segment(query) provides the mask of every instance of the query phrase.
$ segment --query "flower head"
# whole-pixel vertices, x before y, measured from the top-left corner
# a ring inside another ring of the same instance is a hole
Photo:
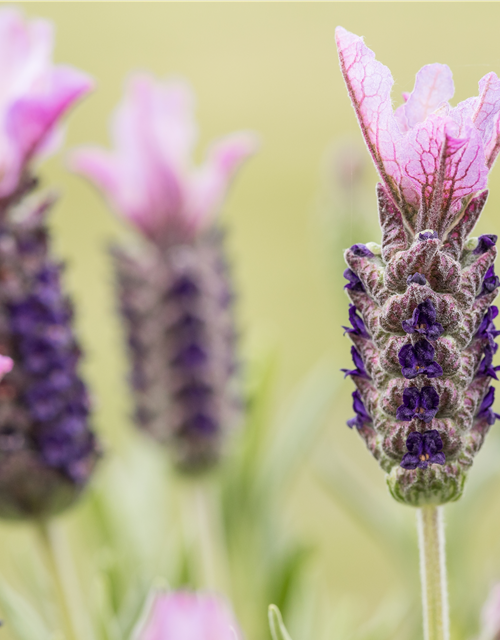
[[[336,33],[341,69],[364,139],[381,178],[376,194],[382,235],[380,250],[370,251],[370,244],[356,243],[345,251],[347,285],[345,291],[370,331],[364,336],[350,310],[352,329],[346,331],[356,350],[353,354],[356,368],[345,373],[352,376],[356,385],[356,417],[350,421],[386,473],[389,489],[396,500],[415,506],[442,504],[460,498],[468,469],[497,415],[493,411],[494,390],[488,384],[500,368],[494,365],[497,307],[491,307],[500,283],[493,266],[497,253],[495,234],[469,237],[486,203],[488,193],[485,189],[488,174],[500,150],[500,80],[491,72],[479,81],[479,95],[451,107],[454,88],[451,71],[445,64],[427,64],[417,74],[413,91],[404,95],[405,102],[394,111],[391,96],[393,80],[389,69],[376,60],[361,38],[339,27]],[[408,421],[415,425],[429,424],[429,431],[408,433]],[[370,423],[365,421],[366,406],[369,410]]]
[[[215,595],[193,593],[185,591],[170,593],[158,593],[154,600],[147,620],[143,628],[138,635],[138,640],[241,640],[242,636],[234,616],[225,601]]]
[[[53,44],[53,26],[45,20],[26,21],[19,10],[11,7],[0,10],[0,198],[8,197],[18,189],[30,161],[48,150],[53,142],[59,120],[74,103],[91,90],[92,82],[87,75],[69,66],[54,65],[51,60]]]
[[[443,442],[437,430],[431,430],[423,433],[415,432],[410,433],[406,441],[406,445],[408,452],[404,456],[400,464],[402,468],[411,470],[416,468],[425,469],[431,464],[435,464],[444,465],[446,461],[443,451]]]
[[[188,83],[180,80],[158,81],[148,75],[139,74],[131,77],[127,85],[125,97],[113,117],[112,135],[114,147],[112,153],[98,148],[81,149],[73,155],[72,165],[75,170],[87,177],[104,193],[112,207],[134,225],[145,236],[159,245],[164,246],[192,240],[202,230],[210,226],[219,210],[233,175],[244,160],[256,151],[256,139],[254,134],[242,132],[225,137],[212,146],[203,165],[197,168],[193,167],[191,156],[196,138],[196,128],[194,120],[194,98]]]

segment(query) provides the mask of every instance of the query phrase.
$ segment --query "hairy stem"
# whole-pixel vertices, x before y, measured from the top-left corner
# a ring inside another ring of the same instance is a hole
[[[424,640],[449,640],[449,620],[445,549],[445,543],[443,513],[443,507],[428,506],[417,509],[417,524],[419,541],[424,627]]]
[[[35,525],[47,568],[51,576],[56,597],[57,597],[65,639],[68,640],[80,640],[74,624],[65,582],[62,577],[61,564],[59,554],[51,525],[44,520],[41,520]]]

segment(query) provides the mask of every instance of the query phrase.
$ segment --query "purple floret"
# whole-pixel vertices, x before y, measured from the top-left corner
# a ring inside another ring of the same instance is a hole
[[[408,452],[404,455],[400,465],[405,469],[412,470],[417,468],[426,469],[429,464],[438,464],[443,465],[446,461],[444,452],[442,454],[443,444],[442,440],[437,430],[431,430],[423,433],[415,432],[410,433],[407,439],[406,444]]]
[[[426,276],[418,272],[415,273],[415,274],[408,276],[407,280],[407,284],[409,285],[414,284],[422,285],[422,286],[427,284]]]
[[[412,379],[420,375],[424,374],[429,378],[439,377],[443,375],[443,371],[440,365],[434,361],[435,348],[426,340],[421,338],[414,346],[410,345],[406,345],[401,348],[398,357],[400,363],[402,368],[402,373],[405,378]]]
[[[486,253],[490,248],[496,244],[498,236],[493,234],[489,234],[487,235],[483,235],[478,238],[478,244],[476,248],[471,253],[479,255]]]
[[[413,314],[411,319],[402,321],[402,327],[404,331],[410,334],[415,333],[421,334],[431,340],[435,340],[441,336],[444,331],[443,325],[436,321],[436,310],[432,301],[428,298],[414,309]]]
[[[353,244],[350,249],[355,256],[362,257],[371,257],[375,255],[368,249],[366,245],[362,244]]]
[[[345,329],[344,335],[348,333],[360,336],[369,339],[370,337],[367,331],[363,320],[361,316],[357,312],[355,305],[349,304],[349,320],[353,328],[350,328],[345,326],[341,327]]]
[[[486,377],[488,376],[498,380],[496,373],[496,371],[500,370],[500,366],[493,366],[493,357],[498,347],[499,346],[495,344],[493,349],[489,344],[484,347],[484,355],[483,359],[480,364],[475,377]]]
[[[359,390],[355,390],[352,394],[353,400],[353,409],[357,415],[346,422],[349,428],[353,428],[354,425],[356,428],[361,429],[365,423],[371,423],[372,419],[365,407],[360,394]]]
[[[493,386],[490,386],[488,391],[484,397],[480,406],[478,412],[476,416],[477,419],[486,419],[489,425],[493,425],[496,419],[500,419],[500,415],[494,412],[491,408],[494,402],[495,396],[495,390]]]
[[[487,271],[484,278],[482,288],[480,292],[477,297],[483,296],[493,292],[500,284],[500,280],[494,271],[494,266],[492,265]]]
[[[498,308],[494,305],[487,310],[479,327],[475,335],[476,338],[488,340],[491,349],[496,353],[497,346],[494,340],[500,333],[496,328],[493,321],[498,315]]]
[[[397,419],[403,421],[410,421],[416,418],[426,423],[430,422],[437,413],[439,404],[439,396],[435,389],[431,386],[425,386],[420,391],[414,387],[406,388],[403,393],[403,403],[397,410]]]
[[[438,235],[437,231],[426,231],[418,234],[418,239],[421,241],[426,241],[426,240],[438,238]]]
[[[349,281],[343,288],[355,291],[359,291],[364,292],[365,290],[363,285],[359,277],[349,268],[344,271],[343,277]]]
[[[366,371],[363,360],[357,349],[353,346],[351,349],[351,353],[355,369],[351,370],[345,369],[340,370],[345,373],[345,378],[349,375],[363,377],[369,379],[371,378]]]

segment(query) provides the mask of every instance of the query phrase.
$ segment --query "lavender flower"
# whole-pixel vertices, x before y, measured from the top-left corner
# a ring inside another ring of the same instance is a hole
[[[135,401],[135,423],[163,444],[168,444],[178,467],[195,472],[214,464],[220,457],[226,434],[239,419],[242,405],[237,377],[238,365],[235,353],[236,334],[232,314],[233,295],[222,245],[224,235],[214,228],[214,219],[220,208],[230,181],[239,166],[255,149],[255,137],[248,133],[234,134],[214,144],[202,168],[192,168],[190,156],[195,134],[191,88],[181,81],[159,82],[148,76],[138,75],[130,79],[125,97],[114,118],[115,151],[110,153],[99,149],[80,150],[73,158],[73,167],[89,178],[103,191],[113,208],[132,223],[143,236],[143,249],[136,251],[117,246],[112,250],[118,291],[119,306],[126,329],[132,366],[131,385]]]
[[[412,379],[420,375],[424,375],[428,378],[435,378],[443,375],[443,371],[440,365],[434,361],[435,349],[427,340],[422,339],[416,342],[414,346],[410,344],[403,346],[398,353],[398,359],[401,366],[401,372],[404,377],[408,379]]]
[[[37,183],[31,172],[31,164],[52,146],[61,117],[77,99],[89,91],[92,83],[85,75],[69,67],[54,66],[51,61],[52,39],[51,24],[41,20],[26,22],[18,10],[8,8],[0,11],[2,90],[0,98],[0,141],[2,148],[2,167],[0,185],[0,350],[9,356],[0,356],[0,366],[3,377],[0,383],[0,515],[7,518],[30,517],[45,517],[64,508],[74,500],[88,481],[97,457],[96,439],[88,424],[90,405],[87,391],[78,373],[78,363],[81,353],[72,331],[72,306],[62,289],[61,278],[62,267],[51,257],[49,239],[45,219],[52,202],[33,193]]]
[[[358,315],[355,305],[350,304],[349,307],[349,320],[353,328],[342,326],[345,330],[344,334],[349,333],[353,334],[369,339],[370,337],[367,331],[362,317]]]
[[[372,422],[372,418],[367,411],[362,400],[361,395],[357,389],[352,393],[353,401],[353,409],[357,415],[355,417],[347,421],[347,425],[351,428],[355,426],[359,429],[363,428],[364,425]]]
[[[358,377],[369,379],[370,377],[367,372],[362,358],[359,352],[355,347],[351,347],[351,354],[355,368],[351,370],[345,369],[340,370],[345,373],[345,377],[349,376]]]
[[[445,465],[445,454],[442,453],[443,445],[441,437],[437,430],[430,430],[423,433],[415,432],[410,433],[406,441],[406,445],[408,452],[404,455],[400,465],[403,469],[412,470],[417,468],[426,469],[431,464]]]
[[[403,404],[398,407],[396,415],[397,419],[401,421],[410,421],[417,418],[426,423],[430,422],[437,413],[439,404],[439,396],[436,391],[432,386],[425,386],[420,390],[415,387],[409,387],[404,390],[403,395]]]
[[[148,618],[137,636],[138,640],[241,640],[242,636],[233,614],[229,607],[223,599],[214,595],[193,593],[180,591],[172,593],[158,593],[153,602]]]
[[[444,64],[427,65],[417,73],[414,90],[394,112],[391,100],[392,76],[358,37],[339,27],[336,34],[341,68],[366,144],[382,180],[377,189],[382,239],[380,251],[365,251],[360,243],[346,250],[346,291],[370,336],[361,335],[359,319],[347,333],[356,348],[355,369],[348,372],[357,387],[355,424],[363,426],[357,430],[386,473],[389,487],[396,500],[415,506],[442,504],[460,497],[467,472],[497,414],[491,409],[494,393],[489,384],[499,368],[492,365],[498,333],[493,323],[498,311],[492,304],[500,284],[493,267],[496,253],[496,235],[468,238],[486,202],[486,178],[500,150],[500,81],[494,73],[487,74],[479,83],[479,98],[471,98],[452,108],[448,103],[454,92],[451,70]],[[428,432],[407,431],[411,420],[413,425],[428,424]],[[363,418],[368,406],[370,421]]]
[[[406,333],[410,334],[417,333],[426,337],[430,340],[436,340],[444,331],[443,327],[440,323],[436,322],[436,310],[432,301],[428,298],[421,303],[415,308],[411,319],[402,321],[402,327]]]

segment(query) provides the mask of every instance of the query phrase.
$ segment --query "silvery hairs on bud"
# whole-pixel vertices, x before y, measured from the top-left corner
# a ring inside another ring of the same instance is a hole
[[[210,467],[220,458],[227,434],[240,416],[242,403],[238,383],[231,287],[222,245],[223,236],[214,226],[214,219],[220,209],[231,178],[243,160],[255,151],[255,138],[249,133],[232,134],[213,144],[202,167],[193,167],[190,158],[195,134],[193,95],[189,85],[181,80],[161,82],[145,74],[131,76],[123,101],[116,111],[114,131],[127,132],[116,140],[117,151],[111,153],[98,149],[79,150],[74,156],[73,167],[103,190],[113,208],[135,226],[145,240],[137,251],[115,246],[112,252],[116,276],[119,307],[125,328],[132,369],[130,378],[134,399],[136,424],[169,448],[176,466],[184,471],[194,473]]]
[[[486,178],[500,148],[500,82],[494,73],[487,74],[479,83],[480,95],[451,108],[447,102],[454,94],[451,72],[446,65],[428,65],[418,72],[413,93],[405,96],[405,103],[393,112],[390,95],[393,82],[390,71],[375,58],[362,39],[338,27],[337,39],[341,68],[364,138],[383,182],[377,188],[379,218],[382,231],[382,244],[355,244],[345,252],[347,291],[351,302],[347,332],[352,341],[353,369],[343,371],[354,380],[353,406],[356,415],[347,425],[355,427],[387,475],[390,492],[398,501],[415,506],[444,503],[460,498],[468,470],[497,414],[493,413],[494,389],[489,383],[498,376],[493,361],[498,333],[493,322],[499,310],[492,305],[500,282],[494,270],[496,235],[468,238],[486,203]]]

